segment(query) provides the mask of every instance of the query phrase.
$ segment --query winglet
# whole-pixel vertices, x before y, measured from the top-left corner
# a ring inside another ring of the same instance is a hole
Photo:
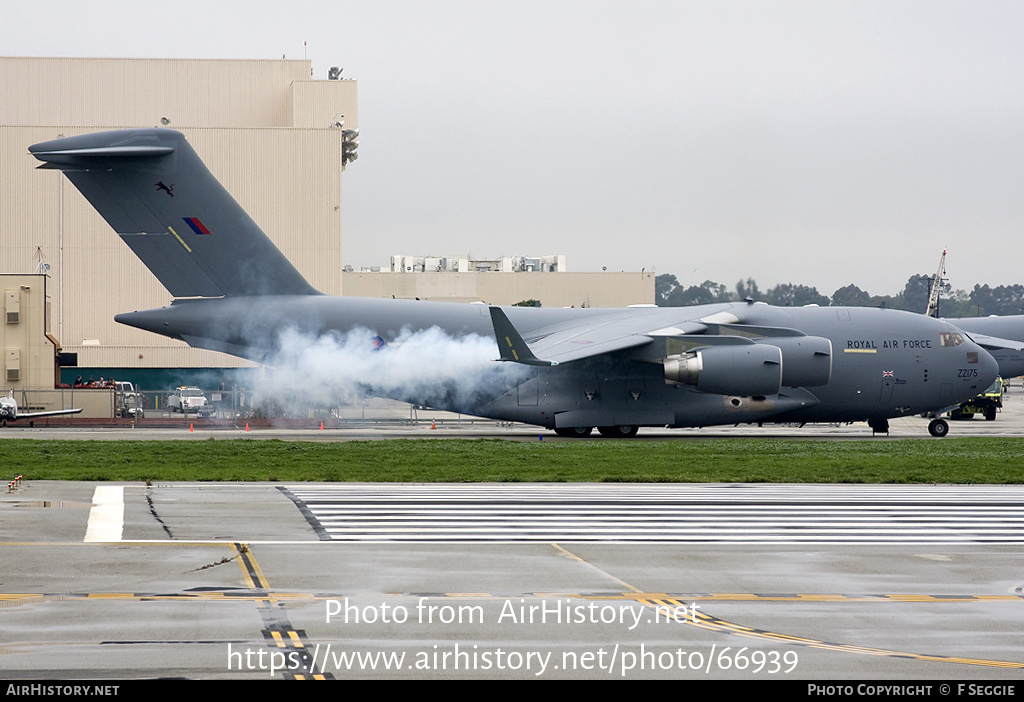
[[[499,307],[491,306],[490,312],[496,340],[498,344],[501,360],[521,363],[529,365],[548,366],[555,365],[554,363],[537,358],[512,324],[505,313]]]

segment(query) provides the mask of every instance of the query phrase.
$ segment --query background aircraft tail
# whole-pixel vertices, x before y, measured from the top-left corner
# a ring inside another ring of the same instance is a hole
[[[29,151],[47,167],[61,170],[175,298],[262,295],[318,294],[211,173],[180,132],[171,129],[155,128],[101,132],[59,139],[30,146]]]

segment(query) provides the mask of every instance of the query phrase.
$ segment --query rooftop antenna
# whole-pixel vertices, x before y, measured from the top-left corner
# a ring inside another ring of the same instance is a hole
[[[34,256],[36,263],[35,274],[47,274],[50,269],[50,265],[46,262],[45,257],[41,249],[38,245]]]

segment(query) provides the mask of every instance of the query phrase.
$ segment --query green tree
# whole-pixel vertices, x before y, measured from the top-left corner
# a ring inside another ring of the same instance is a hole
[[[925,313],[927,309],[933,275],[912,275],[908,280],[903,291],[897,294],[894,301],[894,308],[912,312]]]
[[[831,300],[831,304],[835,306],[869,306],[871,298],[870,294],[853,284],[851,284],[836,290],[833,294]]]
[[[976,284],[970,294],[969,301],[969,305],[972,316],[987,316],[995,313],[996,304],[993,298],[991,288],[987,285]]]
[[[959,289],[950,293],[948,298],[940,300],[939,313],[940,317],[968,317],[975,316],[970,304],[970,294],[964,290]]]
[[[675,275],[671,274],[661,274],[656,276],[655,281],[655,300],[658,305],[663,306],[672,306],[668,302],[670,296],[680,285]]]
[[[813,304],[823,306],[829,306],[829,298],[819,293],[816,288],[788,283],[777,285],[767,292],[766,301],[770,304],[780,306],[800,306]]]
[[[762,293],[759,290],[756,281],[752,278],[747,278],[737,282],[736,287],[737,300],[744,300],[750,298],[756,301],[763,299]]]
[[[1009,315],[1024,314],[1024,286],[1018,284],[1014,285],[1002,285],[992,289],[992,296],[996,310],[995,314],[1004,315]]]
[[[897,296],[883,295],[870,296],[868,307],[873,307],[893,309],[899,309],[896,305],[898,298]]]
[[[1009,315],[1024,314],[1024,285],[1005,285],[992,288],[988,285],[976,284],[969,296],[969,302],[967,316]]]
[[[704,304],[710,304],[716,302],[730,301],[732,299],[726,286],[707,279],[698,286],[691,286],[685,289],[680,285],[667,297],[666,306],[684,306]]]

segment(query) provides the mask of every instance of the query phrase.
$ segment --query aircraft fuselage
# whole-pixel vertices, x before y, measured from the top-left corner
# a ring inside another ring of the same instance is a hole
[[[518,375],[469,398],[400,396],[395,398],[480,416],[557,428],[619,425],[688,427],[751,422],[837,422],[882,419],[937,411],[977,395],[996,378],[996,364],[989,354],[942,320],[900,311],[869,308],[777,308],[762,304],[727,303],[690,308],[560,309],[501,308],[523,337],[558,323],[629,319],[649,330],[708,320],[799,330],[808,337],[827,339],[832,349],[827,381],[813,386],[783,386],[778,392],[767,395],[706,392],[691,384],[666,381],[662,361],[671,350],[670,341],[655,340],[654,345],[557,365],[523,367]],[[473,335],[493,339],[494,332],[488,306],[436,302],[296,295],[183,300],[164,308],[118,315],[117,321],[204,347],[272,364],[283,328],[314,338],[365,329],[390,343],[404,333],[436,327],[455,338]],[[773,344],[771,337],[757,343]]]

